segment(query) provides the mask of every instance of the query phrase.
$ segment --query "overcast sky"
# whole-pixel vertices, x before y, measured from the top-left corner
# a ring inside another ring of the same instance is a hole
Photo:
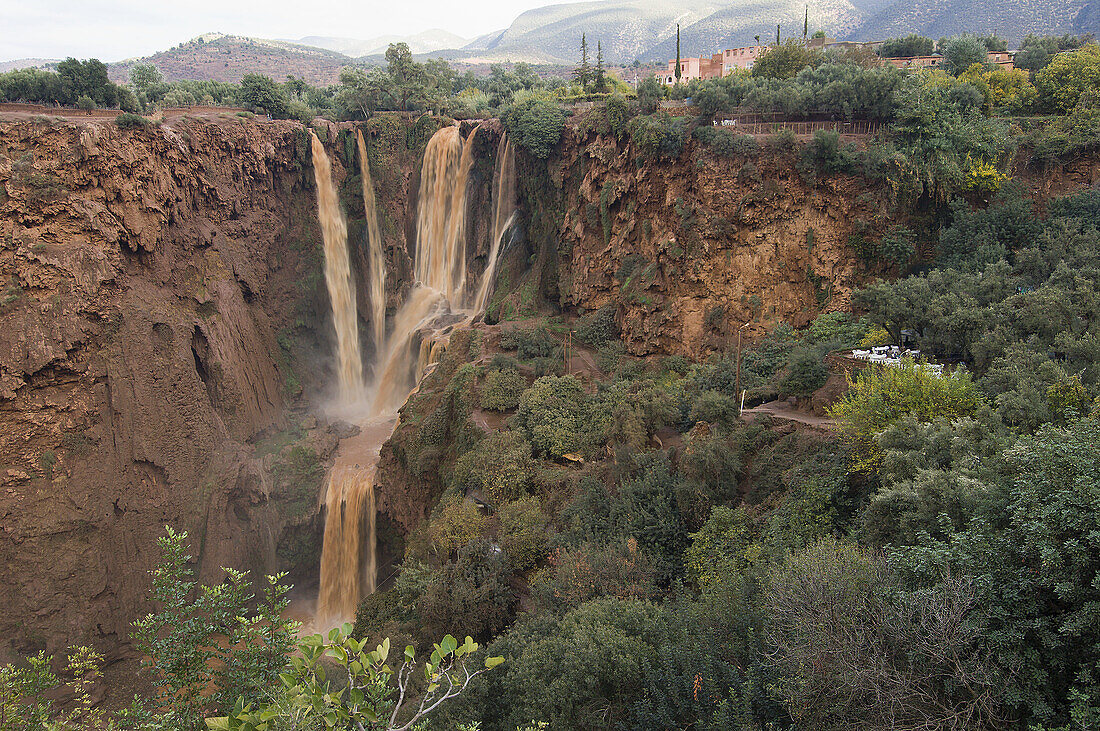
[[[178,0],[169,3],[162,0],[0,0],[0,61],[27,58],[97,57],[106,62],[147,55],[170,47],[207,31],[267,38],[298,38],[311,35],[333,36],[365,39],[387,34],[407,35],[437,27],[468,38],[506,27],[523,10],[550,4],[556,0],[483,0],[476,2],[453,0]]]

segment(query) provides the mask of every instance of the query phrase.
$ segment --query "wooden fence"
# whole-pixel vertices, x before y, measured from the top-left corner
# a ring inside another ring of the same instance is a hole
[[[720,126],[740,133],[754,135],[773,135],[784,129],[790,129],[794,134],[808,136],[819,130],[825,130],[834,131],[843,135],[874,135],[879,131],[880,123],[867,120],[841,121],[790,121],[744,122],[729,119],[716,121],[714,126]]]

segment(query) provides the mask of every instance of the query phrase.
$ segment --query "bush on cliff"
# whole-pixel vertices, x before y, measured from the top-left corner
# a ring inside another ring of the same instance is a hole
[[[131,113],[121,113],[115,119],[116,125],[121,129],[138,129],[147,127],[151,124],[148,119],[140,115]]]
[[[567,114],[556,101],[548,97],[534,94],[523,95],[516,94],[517,101],[501,113],[502,122],[514,141],[537,158],[547,159],[560,142]]]
[[[480,404],[483,409],[499,411],[506,411],[517,407],[522,393],[528,387],[527,379],[515,370],[498,370],[488,372],[481,390]]]
[[[666,111],[653,115],[636,117],[629,124],[629,136],[639,153],[645,157],[652,158],[673,159],[679,157],[685,143],[685,118],[671,117]]]

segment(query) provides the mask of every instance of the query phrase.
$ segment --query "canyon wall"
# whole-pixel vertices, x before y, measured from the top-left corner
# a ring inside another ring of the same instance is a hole
[[[294,317],[302,280],[314,269],[308,244],[318,236],[304,186],[301,125],[289,123],[204,122],[182,119],[156,129],[124,131],[112,123],[0,122],[0,486],[0,635],[17,651],[125,637],[141,603],[164,524],[189,530],[199,577],[217,582],[222,565],[272,572],[280,521],[272,505],[272,481],[252,443],[285,427],[287,402],[298,393],[275,335]]]

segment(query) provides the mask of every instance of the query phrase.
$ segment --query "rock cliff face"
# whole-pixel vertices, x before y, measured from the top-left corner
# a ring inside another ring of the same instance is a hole
[[[147,574],[165,523],[190,530],[200,577],[217,581],[222,564],[263,571],[274,570],[279,520],[269,500],[272,483],[249,442],[285,424],[287,372],[275,334],[293,315],[295,283],[311,266],[299,240],[317,236],[302,185],[301,126],[289,123],[179,122],[155,129],[123,131],[110,122],[71,124],[23,121],[0,123],[0,456],[0,635],[17,651],[75,641],[125,637],[149,582]],[[294,216],[310,216],[304,229]]]
[[[802,326],[825,308],[845,308],[851,291],[860,279],[858,261],[848,242],[855,228],[881,232],[890,219],[887,191],[870,189],[863,180],[842,176],[817,179],[796,169],[797,152],[765,149],[753,156],[720,157],[693,141],[677,161],[640,162],[625,143],[571,129],[559,173],[563,182],[565,212],[561,225],[559,292],[564,304],[587,312],[608,304],[616,305],[628,350],[634,354],[675,353],[696,357],[723,346],[742,323],[751,322],[750,334],[758,334],[780,320]]]

